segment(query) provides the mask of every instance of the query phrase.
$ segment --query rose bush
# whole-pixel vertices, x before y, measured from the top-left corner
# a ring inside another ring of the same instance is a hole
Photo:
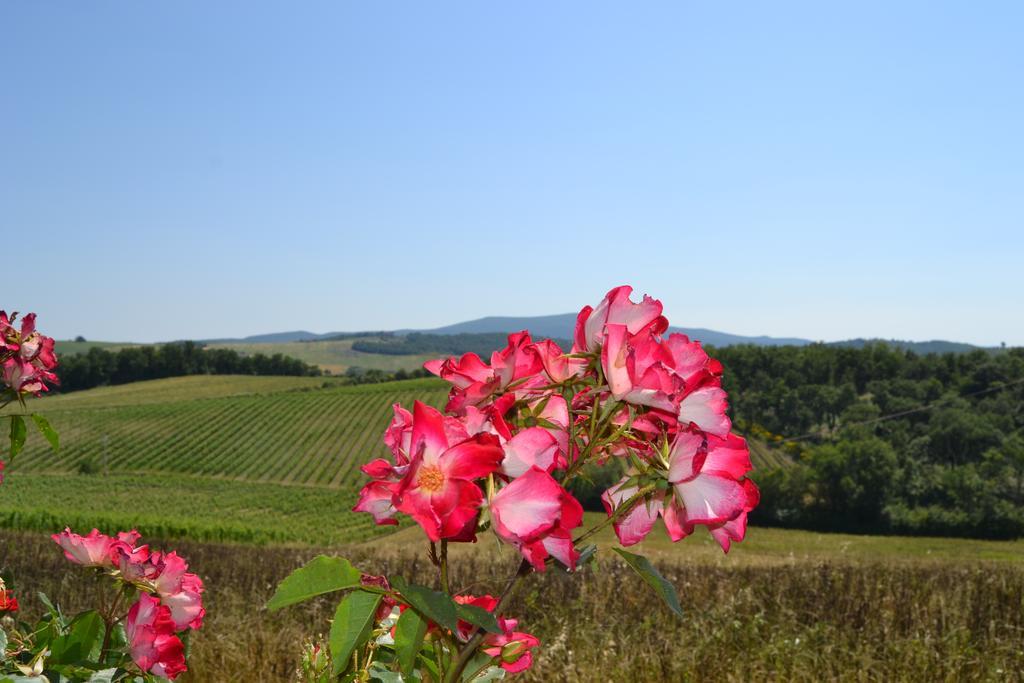
[[[13,586],[13,577],[0,575],[0,683],[46,683],[50,681],[90,681],[95,682],[172,680],[187,669],[185,652],[189,631],[200,629],[205,611],[202,602],[203,582],[175,552],[161,553],[139,544],[139,534],[134,530],[107,536],[94,529],[84,537],[67,530],[52,537],[70,562],[93,572],[99,581],[97,608],[69,618],[42,595],[48,613],[34,626],[17,620],[19,605]],[[24,316],[18,325],[18,315],[0,311],[0,410],[16,403],[21,412],[5,412],[0,417],[9,421],[9,452],[0,461],[0,484],[5,470],[23,448],[27,437],[27,420],[33,423],[56,452],[60,439],[44,417],[28,410],[28,397],[41,395],[58,382],[53,339],[37,331],[35,313]]]
[[[175,552],[162,553],[138,544],[139,534],[134,530],[107,536],[94,529],[85,537],[67,530],[52,537],[68,561],[93,573],[97,580],[97,607],[69,618],[41,595],[48,612],[36,625],[11,620],[0,633],[0,680],[18,683],[46,683],[51,680],[100,682],[173,680],[187,669],[185,651],[190,631],[200,629],[205,612],[202,601],[203,582]],[[0,579],[0,612],[14,613],[19,607],[6,583]]]
[[[602,301],[579,311],[571,350],[518,331],[486,362],[475,354],[427,362],[424,367],[452,385],[444,412],[415,401],[411,410],[397,404],[383,440],[391,456],[374,459],[361,468],[369,478],[354,509],[371,514],[378,524],[398,525],[403,514],[422,528],[437,575],[435,587],[414,585],[400,577],[363,574],[344,559],[320,556],[282,581],[267,607],[276,610],[327,593],[342,592],[326,643],[308,643],[300,672],[306,681],[488,681],[531,668],[540,641],[502,609],[519,580],[555,566],[573,573],[595,557],[596,545],[585,543],[600,529],[611,524],[622,547],[639,543],[661,518],[670,539],[677,542],[704,525],[725,552],[745,535],[747,514],[758,504],[759,492],[747,476],[752,467],[745,441],[731,432],[720,363],[709,357],[699,343],[669,331],[660,302],[648,296],[634,303],[629,286],[612,289]],[[133,530],[108,536],[95,529],[83,537],[68,529],[52,537],[70,562],[96,574],[105,597],[96,608],[69,619],[44,599],[49,613],[34,627],[14,621],[19,606],[10,576],[0,582],[0,611],[9,622],[2,632],[0,681],[102,681],[174,679],[186,670],[187,640],[204,622],[203,583],[178,554],[152,551]],[[35,330],[35,317],[0,314],[1,409],[16,401],[27,412],[26,397],[40,394],[56,383],[54,341]],[[473,542],[489,531],[522,557],[499,592],[481,595],[451,590],[448,544]],[[619,480],[601,496],[608,517],[595,527],[582,532],[583,508],[570,491],[570,484],[596,468],[612,468]],[[613,550],[677,613],[682,613],[674,587],[643,557],[616,546]],[[28,417],[56,450],[59,440],[43,416],[29,412],[4,413],[10,424],[10,463],[25,444]]]
[[[21,319],[20,325],[16,325],[18,318],[17,312],[10,315],[0,309],[0,411],[16,401],[24,411],[28,409],[24,398],[32,395],[37,396],[49,390],[49,386],[59,383],[54,371],[58,363],[54,348],[55,343],[52,338],[41,334],[36,328],[36,314],[30,313]],[[9,423],[9,449],[6,459],[0,456],[0,484],[2,484],[6,466],[13,461],[24,446],[27,436],[26,418],[33,422],[55,452],[59,449],[59,438],[44,416],[35,413],[21,412],[0,414],[0,421],[7,419]]]
[[[534,341],[526,330],[509,336],[507,347],[492,354],[489,364],[474,353],[425,363],[426,368],[452,385],[444,413],[416,401],[411,411],[397,404],[383,439],[392,457],[374,459],[361,469],[369,478],[354,509],[371,514],[378,524],[397,524],[404,514],[423,528],[438,579],[434,588],[413,585],[398,577],[367,577],[341,558],[319,557],[284,580],[267,606],[272,611],[328,592],[345,591],[334,617],[328,644],[309,643],[301,667],[305,680],[457,681],[488,680],[528,669],[541,642],[500,611],[518,580],[556,565],[572,573],[595,556],[596,547],[585,543],[601,526],[612,525],[622,547],[642,541],[660,516],[671,539],[676,542],[704,525],[725,551],[745,536],[747,514],[758,504],[758,489],[747,477],[751,467],[746,441],[731,432],[726,393],[721,386],[722,367],[695,341],[669,330],[660,302],[648,296],[634,303],[629,286],[613,288],[595,307],[585,306],[578,315],[572,348],[565,352],[552,340]],[[448,578],[448,543],[473,542],[489,531],[522,557],[500,594],[477,596],[452,591]],[[608,517],[599,526],[580,533],[584,510],[566,487],[597,467],[616,467],[624,476],[602,496]],[[615,547],[614,551],[646,580],[674,611],[681,612],[675,590],[642,556]]]

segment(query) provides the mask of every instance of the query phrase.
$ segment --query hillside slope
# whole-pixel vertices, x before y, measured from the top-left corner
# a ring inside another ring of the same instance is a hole
[[[438,407],[445,403],[448,386],[434,378],[349,386],[324,378],[227,376],[189,376],[101,388],[35,400],[29,407],[46,415],[61,437],[62,453],[53,456],[40,438],[33,437],[8,474],[0,494],[0,527],[52,530],[66,524],[82,528],[136,526],[149,534],[247,542],[344,543],[391,531],[391,527],[375,527],[369,517],[349,512],[365,479],[358,467],[386,453],[381,437],[397,401],[409,407],[416,399]],[[751,444],[755,467],[786,462],[786,457],[760,443]]]
[[[389,420],[391,403],[418,400],[435,405],[442,403],[447,391],[442,381],[429,379],[356,386],[325,386],[321,378],[193,376],[86,391],[40,401],[64,445],[60,458],[49,454],[42,443],[32,443],[18,459],[18,469],[25,472],[72,472],[81,469],[83,462],[109,473],[168,472],[232,478],[242,480],[344,486],[358,476],[358,465],[381,453],[380,437]]]

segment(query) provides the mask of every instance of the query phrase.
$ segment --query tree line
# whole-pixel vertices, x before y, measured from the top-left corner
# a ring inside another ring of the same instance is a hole
[[[1024,536],[1024,349],[921,355],[876,342],[862,348],[733,346],[713,351],[726,367],[724,380],[737,430],[789,453],[793,463],[754,472],[754,478],[762,490],[762,503],[752,518],[762,523],[817,529],[1003,538]]]
[[[82,354],[61,354],[57,373],[60,380],[59,392],[67,392],[138,381],[190,375],[211,374],[311,376],[320,376],[320,368],[281,354],[267,355],[263,354],[243,355],[232,349],[207,349],[191,340],[159,345],[128,347],[112,352],[95,346]]]
[[[788,464],[758,469],[752,475],[762,490],[762,503],[752,516],[756,522],[811,529],[1004,538],[1024,536],[1024,349],[923,355],[873,342],[858,349],[817,344],[800,347],[734,346],[710,350],[725,365],[724,384],[729,393],[734,425],[756,445],[763,442],[788,455]],[[230,349],[206,349],[192,341],[158,346],[126,347],[115,352],[94,348],[81,355],[63,354],[58,371],[62,391],[191,374],[320,375],[320,369],[281,354],[245,356]],[[483,354],[493,342],[482,335],[412,335],[379,341],[383,344],[401,343],[404,351],[442,355],[463,353],[479,342]],[[342,382],[371,383],[425,376],[424,370],[390,372],[349,367]],[[598,496],[609,482],[594,482],[575,493],[592,507],[600,507]],[[446,340],[441,349],[431,337],[466,337]]]

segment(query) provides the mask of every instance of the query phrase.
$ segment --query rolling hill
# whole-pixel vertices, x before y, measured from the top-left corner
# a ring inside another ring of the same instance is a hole
[[[401,329],[389,332],[330,332],[321,334],[304,331],[297,331],[255,335],[243,338],[199,340],[204,343],[239,348],[243,345],[285,344],[295,342],[337,341],[376,337],[382,335],[406,335],[414,332],[429,335],[506,334],[526,329],[536,338],[571,339],[576,319],[575,313],[537,316],[490,316],[429,329]],[[710,346],[722,347],[743,344],[762,346],[804,346],[817,342],[810,339],[796,337],[746,336],[702,328],[670,327],[669,332],[681,333]],[[824,342],[829,345],[859,348],[869,343],[883,342],[895,347],[920,353],[960,353],[986,348],[966,343],[941,340],[915,341],[869,338]]]
[[[61,437],[62,453],[55,457],[40,439],[33,437],[10,471],[0,494],[0,526],[46,530],[69,524],[76,527],[136,525],[149,535],[188,536],[195,539],[263,542],[346,543],[388,531],[374,526],[368,516],[349,513],[364,478],[358,467],[385,452],[380,439],[396,401],[408,406],[416,399],[439,407],[446,400],[447,384],[433,378],[351,386],[319,377],[190,376],[107,387],[40,399],[30,407],[45,414]],[[755,465],[778,464],[786,457],[759,442],[752,450]]]
[[[415,330],[420,332],[432,334],[450,334],[512,332],[527,329],[536,337],[571,339],[577,316],[574,312],[554,315],[525,317],[486,317],[428,330]],[[810,340],[795,338],[778,338],[766,336],[742,336],[700,328],[671,327],[669,331],[686,334],[691,338],[713,346],[725,346],[737,344],[751,344],[768,346],[785,345],[805,345],[811,343]],[[402,330],[408,332],[413,330]]]

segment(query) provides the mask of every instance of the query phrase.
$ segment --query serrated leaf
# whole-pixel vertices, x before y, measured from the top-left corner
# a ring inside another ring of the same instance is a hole
[[[458,618],[491,633],[498,634],[503,633],[493,613],[474,605],[456,603],[456,611]]]
[[[53,452],[58,454],[59,450],[59,435],[52,427],[46,418],[41,415],[35,414],[30,415],[38,430],[48,442]]]
[[[10,430],[9,434],[10,442],[10,459],[13,460],[23,448],[27,437],[27,429],[23,418],[19,415],[14,415],[10,417]]]
[[[354,567],[346,559],[321,555],[313,559],[303,567],[294,571],[279,584],[275,593],[265,607],[271,611],[307,600],[317,596],[336,591],[360,586],[361,572]]]
[[[339,674],[347,668],[354,652],[365,644],[371,633],[377,608],[382,596],[378,593],[374,593],[358,590],[347,594],[338,605],[330,631],[329,642],[334,674]]]
[[[457,617],[456,604],[448,595],[420,586],[409,584],[401,577],[395,577],[392,581],[392,585],[401,593],[406,602],[423,616],[450,631],[456,632],[457,628]]]
[[[395,631],[395,651],[400,669],[403,673],[410,674],[414,670],[417,655],[421,649],[428,626],[427,622],[413,609],[406,609],[398,619]]]
[[[671,610],[681,617],[683,614],[675,587],[658,572],[646,557],[626,551],[620,548],[613,548],[614,551],[620,555],[633,570],[637,572],[640,576],[666,604]]]
[[[79,664],[98,656],[105,624],[101,616],[96,611],[88,611],[75,617],[69,625],[69,632],[51,641],[48,663],[52,665],[63,664]]]

